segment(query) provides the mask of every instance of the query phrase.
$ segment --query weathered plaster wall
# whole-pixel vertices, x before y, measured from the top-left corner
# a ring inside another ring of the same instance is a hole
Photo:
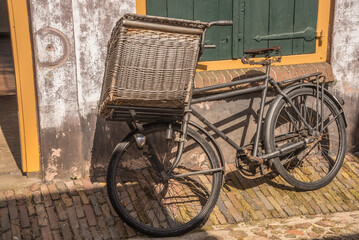
[[[347,132],[348,146],[349,150],[359,149],[359,1],[355,0],[336,0],[334,12],[334,20],[332,42],[332,53],[331,62],[336,83],[333,88],[337,95],[339,95],[344,98],[345,102],[344,110],[348,119],[348,127]]]
[[[96,110],[101,89],[106,53],[106,45],[115,22],[126,12],[135,12],[135,0],[109,0],[105,1],[89,0],[55,0],[51,1],[39,0],[30,0],[30,9],[35,57],[36,61],[35,67],[38,96],[38,103],[40,134],[41,158],[45,180],[50,181],[56,178],[64,178],[72,176],[80,176],[89,171],[92,153],[96,128],[103,129],[102,133],[104,137],[108,137],[109,128],[103,120],[97,123]],[[115,129],[112,134],[120,132]]]

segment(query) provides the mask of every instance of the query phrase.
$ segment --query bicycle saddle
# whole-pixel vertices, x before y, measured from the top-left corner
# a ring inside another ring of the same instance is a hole
[[[254,49],[249,49],[244,51],[244,54],[248,54],[254,57],[254,56],[259,55],[267,55],[274,51],[279,51],[281,47],[279,46],[275,46],[273,47],[268,48]]]

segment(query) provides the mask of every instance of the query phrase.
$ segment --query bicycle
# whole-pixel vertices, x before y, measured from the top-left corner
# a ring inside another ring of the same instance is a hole
[[[219,196],[225,171],[225,160],[219,146],[214,138],[206,129],[189,119],[192,115],[222,138],[237,151],[236,158],[237,169],[245,177],[251,179],[264,176],[273,171],[281,175],[288,183],[301,190],[313,190],[325,186],[336,176],[343,162],[346,146],[346,121],[341,102],[324,88],[325,76],[318,72],[278,82],[271,78],[270,71],[271,64],[281,61],[280,47],[247,50],[242,58],[243,63],[266,66],[266,75],[253,77],[207,87],[191,89],[190,99],[184,108],[175,108],[108,104],[107,108],[111,110],[111,119],[117,121],[126,121],[132,131],[115,147],[109,163],[107,181],[108,194],[114,208],[125,223],[143,234],[159,237],[180,235],[201,226],[205,223],[214,207]],[[260,91],[262,92],[254,142],[241,147],[190,106],[194,103],[217,100]],[[212,26],[225,26],[233,23],[229,21],[217,21],[203,24],[197,62],[205,47],[205,31]],[[212,91],[254,82],[263,84],[253,87],[218,93]],[[268,90],[270,85],[277,93],[264,118],[264,109]],[[280,87],[290,83],[295,84],[283,89]],[[211,90],[211,95],[201,95]],[[132,27],[137,24],[127,22]],[[163,31],[165,27],[156,26]],[[262,130],[264,138],[260,139]],[[262,56],[258,61],[257,56]]]

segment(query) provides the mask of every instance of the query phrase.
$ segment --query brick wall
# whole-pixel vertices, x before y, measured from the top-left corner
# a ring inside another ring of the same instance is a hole
[[[259,67],[257,68],[249,68],[239,69],[223,70],[213,71],[197,72],[195,79],[195,87],[198,88],[227,82],[231,82],[236,79],[242,79],[247,77],[251,77],[263,74],[265,74],[265,67]],[[327,81],[331,83],[334,79],[331,67],[328,63],[311,63],[309,64],[302,64],[282,66],[271,66],[271,76],[277,81],[281,81],[287,79],[296,77],[316,72],[322,72],[327,77]]]

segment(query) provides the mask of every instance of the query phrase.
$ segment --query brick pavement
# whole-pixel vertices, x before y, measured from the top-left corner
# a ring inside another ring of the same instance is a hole
[[[339,231],[329,230],[319,230],[325,227],[313,222],[305,230],[298,228],[293,229],[286,226],[285,222],[292,217],[305,216],[307,220],[323,215],[330,217],[341,212],[355,219],[359,218],[359,158],[352,154],[347,154],[342,170],[331,184],[321,189],[309,192],[296,192],[278,176],[249,181],[240,177],[233,165],[228,165],[226,179],[218,202],[206,225],[201,229],[209,233],[218,230],[228,231],[232,229],[239,232],[244,223],[258,227],[257,240],[268,237],[275,239],[269,232],[260,237],[261,232],[269,230],[262,223],[269,220],[271,224],[277,224],[280,230],[285,230],[283,237],[299,238],[304,236],[294,230],[298,230],[305,235],[317,233],[318,237],[345,234],[352,237],[359,233],[354,231],[349,227],[338,227]],[[21,189],[11,189],[4,191],[0,191],[0,239],[112,239],[138,237],[134,231],[123,223],[112,208],[108,198],[104,178],[100,178],[92,182],[87,178],[82,179],[46,184],[34,184],[29,187]],[[249,233],[242,238],[252,239]],[[256,231],[248,230],[251,234]],[[240,235],[235,237],[241,239]]]

